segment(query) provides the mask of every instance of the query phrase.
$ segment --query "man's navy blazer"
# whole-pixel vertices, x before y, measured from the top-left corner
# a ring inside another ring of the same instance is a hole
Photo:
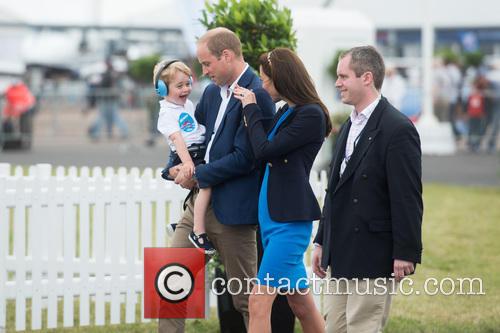
[[[215,215],[220,223],[227,225],[250,224],[258,224],[257,213],[259,189],[259,174],[248,136],[242,120],[242,106],[240,101],[231,96],[218,130],[214,137],[210,152],[210,160],[208,164],[197,165],[195,172],[197,181],[200,188],[212,187],[212,195],[211,202]],[[220,87],[212,83],[205,90],[196,108],[195,115],[197,120],[206,127],[206,145],[212,136],[217,115],[222,100],[220,94]],[[261,81],[249,66],[239,80],[238,85],[248,89],[252,89],[256,96],[257,102],[264,112],[265,117],[273,118],[274,105],[268,93],[263,89]]]
[[[351,123],[349,119],[341,128],[334,152],[322,217],[314,242],[323,246],[321,267],[330,267],[333,278],[370,278],[389,277],[393,271],[393,260],[398,259],[420,264],[422,251],[421,228],[423,210],[421,174],[421,152],[419,135],[411,121],[392,106],[383,96],[365,126],[353,153],[341,177],[339,174]]]

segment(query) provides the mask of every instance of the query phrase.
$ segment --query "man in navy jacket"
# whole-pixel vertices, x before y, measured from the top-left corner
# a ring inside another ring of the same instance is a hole
[[[313,252],[313,271],[321,277],[326,277],[326,268],[330,267],[330,295],[326,296],[327,332],[381,332],[387,320],[391,301],[391,274],[397,281],[414,272],[416,263],[420,263],[422,250],[421,227],[423,210],[421,174],[421,152],[419,135],[410,120],[393,107],[380,93],[384,75],[384,63],[382,57],[372,46],[355,47],[341,55],[337,69],[336,87],[340,90],[342,102],[354,106],[351,116],[340,130],[332,161],[326,198]]]
[[[187,179],[174,167],[171,171],[171,176],[175,178],[175,182],[185,188],[192,188],[196,185],[201,188],[212,187],[212,199],[206,217],[206,232],[216,249],[225,268],[228,279],[236,278],[240,280],[255,278],[257,266],[256,237],[257,212],[259,185],[259,174],[248,137],[242,119],[241,102],[232,96],[233,89],[237,85],[251,89],[255,92],[258,103],[270,119],[273,115],[274,105],[269,95],[261,87],[261,81],[244,60],[239,39],[233,32],[225,28],[215,28],[205,33],[197,42],[197,57],[202,66],[203,74],[213,81],[205,90],[196,109],[195,115],[198,121],[206,127],[206,136],[207,152],[205,156],[206,164],[197,165],[192,179]],[[193,247],[187,236],[193,229],[193,206],[196,194],[187,201],[187,207],[175,231],[172,247]],[[162,319],[159,326],[159,332],[184,332],[184,319]],[[236,309],[241,312],[247,325],[248,322],[248,296],[243,292],[233,296],[233,302]]]

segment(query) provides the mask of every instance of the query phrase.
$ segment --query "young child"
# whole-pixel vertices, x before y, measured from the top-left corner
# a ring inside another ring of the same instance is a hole
[[[197,164],[204,163],[203,159],[205,154],[205,127],[197,122],[195,118],[193,104],[188,98],[192,88],[191,70],[183,62],[175,60],[173,61],[162,61],[155,66],[153,72],[153,80],[156,92],[163,98],[160,102],[160,108],[157,128],[167,139],[171,152],[168,164],[162,172],[162,177],[171,180],[168,176],[168,169],[179,164],[181,171],[188,177],[192,177]],[[211,255],[215,254],[215,249],[208,237],[205,230],[205,216],[211,197],[211,188],[200,189],[194,205],[194,227],[188,238],[196,247],[204,249],[206,254]]]

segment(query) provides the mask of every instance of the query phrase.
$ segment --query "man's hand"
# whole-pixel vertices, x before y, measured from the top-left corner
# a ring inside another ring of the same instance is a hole
[[[322,251],[322,247],[316,245],[313,251],[312,258],[312,268],[314,273],[321,278],[327,277],[326,276],[326,271],[321,267]]]
[[[415,263],[407,261],[396,259],[394,260],[393,269],[395,279],[399,282],[401,280],[407,275],[409,275],[413,273],[415,269],[414,264]]]
[[[181,165],[177,165],[172,167],[169,169],[169,174],[172,179],[175,179],[178,175],[181,169]]]
[[[182,172],[178,172],[178,173],[174,180],[175,184],[179,184],[182,187],[186,189],[191,189],[196,185],[196,181],[192,178],[186,177],[186,175]]]
[[[195,164],[191,161],[182,164],[181,170],[187,178],[191,178],[193,176],[194,172]]]

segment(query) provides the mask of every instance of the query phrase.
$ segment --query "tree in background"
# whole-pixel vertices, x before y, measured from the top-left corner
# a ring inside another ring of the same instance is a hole
[[[462,60],[459,53],[455,52],[453,49],[449,48],[442,48],[438,50],[437,50],[435,54],[435,56],[439,57],[446,63],[454,63],[460,65]]]
[[[160,59],[160,55],[152,55],[148,56],[142,57],[130,62],[129,67],[129,74],[132,79],[139,83],[144,84],[151,83],[152,86],[152,81],[153,69],[155,65]]]
[[[332,127],[333,125],[331,136],[332,143],[332,147],[334,147],[334,144],[341,126],[346,121],[350,114],[350,109],[346,109],[348,110],[338,111],[334,113],[332,111],[331,115]],[[339,61],[339,58],[342,53],[347,51],[347,49],[338,49],[335,53],[327,69],[330,76],[334,82],[337,80],[337,69]],[[338,94],[337,90],[334,92]],[[337,99],[340,99],[339,95]]]
[[[211,4],[207,1],[200,20],[203,26],[209,29],[217,27],[225,27],[235,32],[242,42],[242,49],[245,59],[254,69],[258,69],[258,59],[261,54],[277,47],[285,47],[295,50],[297,42],[296,34],[293,30],[293,22],[291,16],[291,12],[287,7],[279,8],[277,0],[219,0],[219,2]]]
[[[340,54],[347,51],[346,49],[340,49],[336,51],[327,69],[329,74],[333,80],[334,81],[338,80],[337,79],[337,69],[339,61]]]
[[[479,68],[483,63],[484,58],[484,54],[480,51],[475,51],[477,52],[469,52],[464,54],[464,64],[466,68],[471,67]]]
[[[437,56],[443,59],[443,61],[448,62],[457,63],[455,64],[463,65],[464,69],[471,67],[478,68],[483,64],[484,58],[484,54],[480,51],[469,52],[461,53],[457,52],[450,48],[442,48],[436,52],[436,56]]]

